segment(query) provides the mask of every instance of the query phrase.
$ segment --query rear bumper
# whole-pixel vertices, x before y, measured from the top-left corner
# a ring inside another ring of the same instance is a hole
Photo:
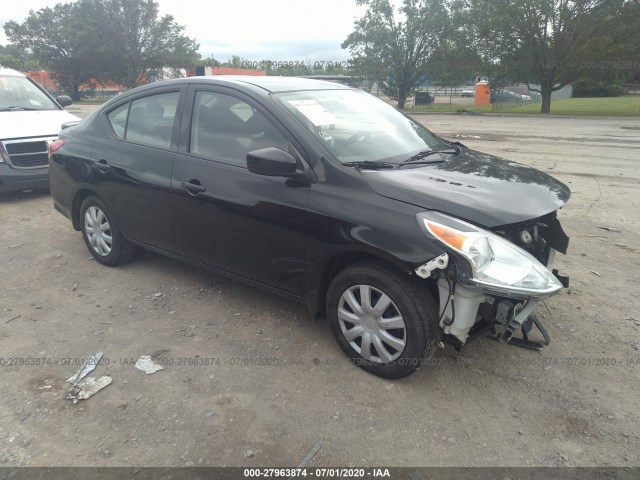
[[[0,163],[0,193],[6,193],[24,190],[39,189],[49,189],[48,171],[48,167],[33,169],[15,169],[4,163]]]

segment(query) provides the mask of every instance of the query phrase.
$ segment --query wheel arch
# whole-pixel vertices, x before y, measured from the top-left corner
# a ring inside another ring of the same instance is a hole
[[[308,300],[308,305],[313,315],[317,315],[325,313],[325,301],[328,289],[332,280],[338,273],[351,265],[364,261],[372,261],[384,264],[389,267],[393,268],[410,276],[415,274],[412,267],[408,264],[397,259],[390,258],[365,251],[357,250],[352,250],[338,253],[327,259],[324,263],[317,277],[316,288],[310,294]],[[429,279],[421,279],[430,292],[437,304],[438,302],[437,287],[436,281]]]
[[[81,225],[80,212],[83,201],[88,197],[94,195],[102,200],[100,196],[94,191],[89,189],[84,188],[77,191],[74,196],[72,203],[71,217],[72,223],[74,230],[79,231],[81,230]]]

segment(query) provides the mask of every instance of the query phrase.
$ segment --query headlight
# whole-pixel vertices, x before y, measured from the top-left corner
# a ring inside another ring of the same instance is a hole
[[[562,288],[562,285],[550,271],[530,254],[502,237],[468,223],[437,212],[425,212],[416,215],[420,226],[425,232],[467,260],[469,268],[458,272],[458,280],[467,285],[486,292],[500,295],[523,298],[545,298]]]

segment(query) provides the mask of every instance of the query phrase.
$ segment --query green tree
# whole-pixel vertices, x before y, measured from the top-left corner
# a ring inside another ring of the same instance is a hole
[[[10,45],[4,46],[0,45],[0,65],[7,68],[11,68],[23,71],[31,70],[38,68],[37,60],[33,56],[31,53],[25,50],[21,49],[14,45]]]
[[[108,9],[111,17],[110,25],[113,31],[111,54],[106,63],[112,66],[112,79],[129,88],[160,78],[167,67],[186,67],[200,59],[198,52],[199,46],[195,40],[184,35],[184,27],[176,23],[171,15],[159,16],[158,3],[153,0],[110,0]]]
[[[477,47],[460,32],[456,32],[448,39],[443,42],[432,54],[426,64],[427,77],[431,80],[437,80],[444,85],[457,85],[471,80],[478,75],[487,75],[494,67],[487,59],[483,57]]]
[[[248,65],[253,65],[254,62],[251,62],[237,55],[233,55],[233,57],[224,62],[219,66],[230,68],[247,68]]]
[[[30,51],[42,67],[50,70],[60,86],[72,96],[75,100],[79,99],[79,85],[99,76],[103,66],[99,62],[101,52],[105,49],[104,32],[106,16],[103,6],[99,0],[80,0],[75,3],[60,4],[35,11],[31,10],[25,21],[21,24],[14,21],[7,22],[4,26],[6,36],[17,48]]]
[[[43,67],[52,71],[60,86],[78,101],[80,85],[111,80],[130,88],[145,82],[161,78],[167,71],[175,74],[177,67],[187,67],[198,59],[198,43],[183,34],[184,27],[177,24],[170,15],[159,17],[157,3],[152,0],[78,0],[73,3],[59,4],[36,11],[32,11],[22,25],[12,20],[4,25],[6,36],[18,48],[30,51]]]
[[[404,0],[397,11],[393,8],[388,0],[357,0],[358,5],[366,5],[368,9],[362,18],[356,20],[353,31],[342,44],[342,49],[349,49],[352,55],[355,73],[369,78],[378,83],[384,93],[397,100],[398,108],[404,108],[407,97],[411,95],[424,77],[427,62],[432,54],[441,44],[450,28],[450,18],[444,0]]]
[[[595,62],[611,60],[622,19],[621,13],[626,1],[621,0],[462,0],[455,3],[458,14],[466,17],[466,28],[485,57],[494,60],[503,72],[508,72],[512,79],[540,86],[532,89],[542,95],[541,113],[550,113],[552,93],[575,81]]]
[[[631,83],[640,81],[640,0],[624,1],[620,9],[621,14],[615,21],[615,30],[605,30],[600,41],[606,44],[606,51],[612,53],[607,61],[593,62],[583,76],[596,81],[602,81],[603,85],[611,87],[625,83]]]

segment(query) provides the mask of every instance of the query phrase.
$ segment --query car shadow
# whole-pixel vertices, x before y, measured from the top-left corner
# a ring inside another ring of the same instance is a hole
[[[26,190],[24,191],[10,192],[4,193],[0,193],[0,203],[6,203],[14,201],[21,201],[35,199],[44,197],[49,195],[49,191],[39,190]]]

